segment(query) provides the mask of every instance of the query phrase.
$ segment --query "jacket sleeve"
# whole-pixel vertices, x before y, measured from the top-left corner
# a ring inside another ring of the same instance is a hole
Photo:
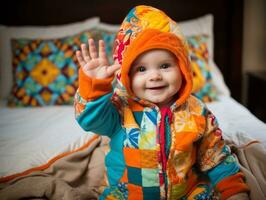
[[[222,137],[222,131],[218,128],[218,123],[214,115],[205,107],[204,113],[206,120],[206,130],[204,134],[199,142],[198,151],[198,162],[201,169],[203,171],[207,174],[212,184],[221,195],[222,199],[226,199],[231,196],[238,193],[250,191],[244,181],[244,175],[240,171],[240,169],[236,159],[231,153],[230,149],[225,143]]]
[[[111,135],[121,129],[120,120],[119,114],[115,107],[110,100],[112,93],[112,89],[111,84],[113,77],[105,79],[93,79],[85,75],[83,71],[80,68],[79,73],[79,87],[75,95],[74,103],[75,111],[75,116],[77,121],[82,128],[87,131],[91,131],[98,134],[105,135],[111,137]]]

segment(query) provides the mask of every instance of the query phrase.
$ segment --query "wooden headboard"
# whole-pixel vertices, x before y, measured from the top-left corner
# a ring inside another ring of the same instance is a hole
[[[225,80],[231,91],[232,96],[237,100],[241,101],[242,63],[241,65],[242,52],[243,0],[167,0],[159,1],[152,0],[148,1],[134,0],[58,0],[10,0],[6,2],[6,6],[2,6],[0,14],[0,24],[11,25],[56,25],[80,21],[93,16],[99,16],[102,22],[116,24],[120,24],[130,9],[134,6],[142,4],[150,5],[158,8],[166,12],[173,20],[180,21],[196,18],[208,13],[214,14],[214,33],[215,37],[214,46],[215,61],[223,73]]]

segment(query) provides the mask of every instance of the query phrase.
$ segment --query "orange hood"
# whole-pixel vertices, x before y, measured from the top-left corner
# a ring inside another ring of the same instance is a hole
[[[192,75],[186,42],[180,31],[176,23],[161,11],[155,8],[147,6],[137,6],[131,10],[123,22],[115,40],[114,56],[115,62],[121,63],[121,69],[116,76],[117,82],[120,86],[124,88],[128,95],[127,96],[134,98],[134,95],[131,89],[131,81],[129,75],[131,65],[138,56],[144,52],[153,49],[165,49],[171,51],[177,58],[179,67],[183,77],[182,83],[176,103],[177,106],[181,105],[187,99],[191,92],[192,88]]]

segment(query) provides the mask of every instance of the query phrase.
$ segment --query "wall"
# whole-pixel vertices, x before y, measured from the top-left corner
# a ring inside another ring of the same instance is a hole
[[[243,96],[242,100],[245,105],[247,102],[247,81],[246,72],[250,71],[259,70],[266,70],[266,0],[244,0],[244,17],[243,30],[243,52],[242,56],[243,72]]]

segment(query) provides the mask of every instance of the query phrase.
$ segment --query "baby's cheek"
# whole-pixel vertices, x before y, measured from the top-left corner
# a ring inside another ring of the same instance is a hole
[[[133,88],[140,88],[143,83],[143,79],[142,76],[134,75],[136,76],[133,76],[131,80],[133,81],[131,81],[132,87]]]
[[[131,88],[132,92],[136,95],[136,91],[137,92],[139,87],[137,79],[133,79],[131,82]]]

